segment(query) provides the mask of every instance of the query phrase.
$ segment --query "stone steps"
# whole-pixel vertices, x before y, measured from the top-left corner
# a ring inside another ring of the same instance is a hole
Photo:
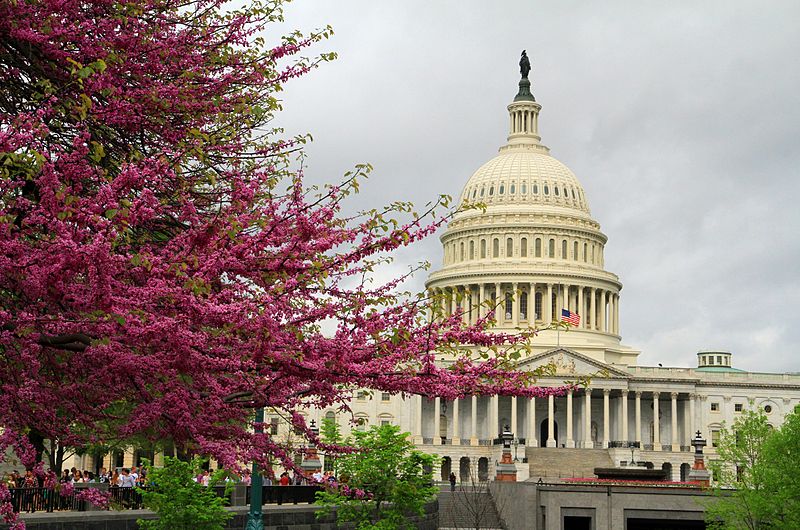
[[[528,459],[530,476],[529,480],[561,478],[586,477],[594,477],[594,467],[614,467],[607,449],[591,449],[543,448],[526,448],[526,455]]]
[[[469,529],[502,530],[503,526],[493,500],[485,488],[475,488],[463,489],[458,486],[455,492],[443,491],[438,495],[439,505],[439,529]]]

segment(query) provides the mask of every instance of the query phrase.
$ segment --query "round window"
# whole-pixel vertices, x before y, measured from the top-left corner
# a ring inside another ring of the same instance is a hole
[[[764,411],[768,414],[772,412],[772,408],[771,405],[765,405],[764,407]]]

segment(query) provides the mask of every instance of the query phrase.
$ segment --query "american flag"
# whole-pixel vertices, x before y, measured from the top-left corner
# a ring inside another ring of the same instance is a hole
[[[562,309],[561,315],[562,317],[562,321],[568,322],[574,326],[579,326],[580,320],[580,315],[572,312],[567,309]]]

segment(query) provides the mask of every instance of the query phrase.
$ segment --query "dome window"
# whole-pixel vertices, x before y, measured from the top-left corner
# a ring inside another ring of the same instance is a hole
[[[521,194],[524,195],[527,193],[527,188],[526,183],[522,183],[521,186]]]
[[[563,195],[566,200],[568,197],[567,189],[564,186],[563,191]]]
[[[549,250],[548,257],[553,258],[555,258],[555,239],[550,238],[549,243],[549,245],[548,252]]]
[[[478,189],[473,189],[472,198],[474,199],[476,198],[477,190]]]
[[[482,197],[484,196],[485,188],[481,188],[480,195]]]
[[[538,194],[538,184],[535,183],[533,186],[533,194]]]
[[[566,240],[562,240],[561,251],[561,255],[562,259],[567,259],[567,255],[568,251],[567,242]],[[462,255],[462,259],[463,261],[463,257]]]
[[[536,238],[534,247],[535,257],[539,258],[542,254],[542,242],[541,238]]]
[[[494,258],[498,258],[499,256],[499,238],[494,238],[493,243],[492,254]]]
[[[587,262],[587,257],[588,251],[587,253],[588,247],[587,243],[584,243],[583,248],[583,261],[586,262]]]
[[[577,241],[573,241],[573,260],[577,261],[578,260],[579,252],[579,245]]]
[[[489,196],[493,196],[494,191],[494,187],[492,186],[490,186],[489,191]]]
[[[527,257],[527,238],[523,237],[520,242],[520,256],[523,257]]]
[[[513,182],[510,186],[510,194],[513,195],[515,194],[515,185]]]
[[[544,187],[544,195],[549,195],[549,189],[548,185],[545,184]]]
[[[501,183],[499,187],[499,195],[503,195],[504,193],[505,188],[503,183]]]
[[[559,188],[555,187],[554,188],[554,192],[555,196],[559,197]]]
[[[474,241],[471,240],[469,243],[469,259],[471,260],[475,259],[475,245]]]
[[[486,258],[486,240],[482,239],[480,243],[480,257],[482,258]]]
[[[577,200],[576,197],[574,189],[571,189],[571,192],[573,200]]]
[[[511,238],[507,238],[506,249],[506,256],[509,257],[513,257],[513,239]]]

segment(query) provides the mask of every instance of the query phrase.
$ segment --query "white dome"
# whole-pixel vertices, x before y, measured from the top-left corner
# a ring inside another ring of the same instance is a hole
[[[570,169],[562,163],[548,154],[530,150],[515,149],[503,152],[487,162],[476,171],[468,181],[461,195],[461,202],[480,202],[490,205],[521,204],[535,206],[545,205],[566,207],[576,209],[588,215],[590,211],[582,187]]]

